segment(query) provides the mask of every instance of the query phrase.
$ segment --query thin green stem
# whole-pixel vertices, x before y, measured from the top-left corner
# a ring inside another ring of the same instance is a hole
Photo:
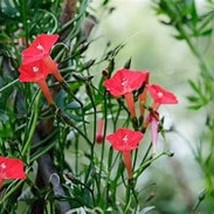
[[[102,145],[101,152],[100,161],[99,176],[99,187],[101,184],[102,173],[103,167],[104,158],[105,150],[105,140],[107,128],[107,121],[108,123],[107,116],[108,113],[107,108],[106,92],[105,90],[104,95],[104,125]]]
[[[70,40],[70,41],[79,33],[79,29],[81,28],[82,21],[85,16],[84,16],[86,12],[86,9],[88,5],[89,0],[85,0],[80,4],[80,8],[77,14],[79,15],[75,17],[76,18],[69,20],[71,21],[66,22],[59,31],[60,32],[62,33],[63,32],[72,25],[74,25],[72,29],[66,38],[66,40]]]
[[[93,118],[94,122],[93,129],[93,141],[91,145],[90,161],[89,170],[90,172],[94,167],[94,148],[96,143],[96,139],[97,123],[97,114],[96,105],[94,100],[93,95],[94,94],[91,87],[91,83],[90,82],[86,82],[86,92],[89,97],[90,100],[92,105],[93,111]],[[100,185],[97,185],[97,189],[98,198],[100,198],[101,194]],[[96,184],[100,183],[98,182],[96,182]],[[97,180],[96,178],[95,181]]]
[[[12,86],[20,80],[18,78],[16,79],[2,87],[1,89],[0,87],[0,93]]]
[[[58,158],[60,171],[63,171],[65,167],[65,161],[64,150],[65,146],[64,143],[66,139],[67,135],[67,133],[66,131],[63,135],[63,131],[59,130],[63,128],[61,126],[60,128],[60,123],[61,122],[57,121],[58,138],[58,140],[57,138],[59,153]]]
[[[138,152],[138,148],[133,152],[131,153],[134,153],[134,157],[133,166],[133,170],[134,170],[137,163]]]
[[[124,209],[124,214],[130,213],[130,209],[129,211],[130,208],[131,202],[132,199],[131,198],[131,189],[129,183],[126,188],[126,205]]]
[[[40,150],[34,154],[32,156],[30,162],[32,163],[40,157],[47,153],[49,152],[47,151],[49,151],[55,146],[55,142],[54,141],[48,145],[44,147]]]
[[[38,93],[36,97],[33,104],[31,112],[30,119],[27,126],[26,134],[24,139],[25,143],[23,148],[21,152],[22,157],[25,157],[27,150],[29,155],[30,149],[30,148],[34,135],[37,124],[37,122],[39,114],[39,102],[41,93]],[[27,160],[29,163],[29,156],[28,154]]]
[[[93,143],[78,127],[74,125],[74,123],[68,116],[61,112],[62,111],[58,109],[57,114],[58,117],[61,118],[64,123],[67,124],[72,127],[85,139],[87,143],[91,146]]]
[[[109,184],[111,173],[111,168],[112,164],[111,166],[113,155],[113,150],[112,145],[109,150],[108,157],[108,166],[107,171],[106,186],[106,196],[105,196],[108,201],[109,196],[110,184],[110,182]]]
[[[166,152],[163,152],[154,157],[148,160],[143,162],[144,163],[140,165],[137,170],[135,170],[133,174],[134,174],[134,178],[137,179],[146,168],[153,162],[158,159],[162,156],[166,154]]]
[[[79,104],[81,109],[81,113],[83,125],[84,134],[87,136],[87,130],[85,122],[85,115],[84,106],[82,102],[77,98],[76,97],[75,95],[66,81],[65,81],[61,84],[63,88],[63,89],[73,97],[75,101]]]
[[[152,143],[150,143],[148,149],[147,149],[145,154],[142,160],[140,165],[142,165],[145,161],[147,158],[152,147]]]
[[[116,195],[117,191],[118,181],[121,175],[121,174],[124,170],[124,163],[123,165],[121,161],[121,164],[118,164],[118,167],[116,175],[112,181],[111,184],[112,189],[111,187],[111,193],[112,201],[116,201]],[[111,178],[108,178],[108,182],[109,180]]]
[[[78,168],[79,170],[78,166],[79,158],[78,159],[79,155],[79,137],[77,136],[75,140],[75,173],[78,177],[79,176],[78,171],[79,171]]]
[[[11,184],[7,189],[3,196],[2,198],[1,196],[0,203],[0,208],[1,206],[14,192],[19,189],[22,184],[23,184],[24,180],[20,180],[18,181],[13,181]],[[27,175],[31,169],[31,167],[30,167],[28,168],[27,168],[25,172],[26,172]],[[10,188],[11,187],[13,188]]]
[[[28,47],[29,41],[29,32],[28,27],[27,12],[27,1],[25,0],[20,0],[20,7],[21,5],[20,10],[23,24],[25,35],[26,44]]]
[[[53,130],[53,132],[49,134],[46,138],[41,140],[35,144],[32,144],[31,149],[36,149],[44,145],[48,142],[53,141],[55,134],[56,136],[57,130]]]

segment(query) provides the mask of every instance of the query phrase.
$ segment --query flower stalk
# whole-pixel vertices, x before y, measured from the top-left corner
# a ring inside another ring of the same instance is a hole
[[[131,162],[132,158],[131,151],[126,151],[124,152],[123,153],[124,163],[126,167],[128,175],[128,180],[131,180],[133,178],[132,165],[132,160]]]
[[[129,93],[124,94],[125,100],[130,113],[131,119],[132,119],[136,118],[136,114],[134,100],[133,94],[131,92]]]
[[[45,55],[47,56],[44,56],[43,60],[42,58],[43,62],[47,65],[45,66],[48,66],[54,76],[57,80],[58,81],[61,83],[65,81],[64,80],[60,73],[58,69],[57,64],[49,55]]]
[[[51,93],[45,80],[40,80],[38,83],[38,84],[47,100],[49,105],[53,105],[54,103],[54,101],[52,97]]]

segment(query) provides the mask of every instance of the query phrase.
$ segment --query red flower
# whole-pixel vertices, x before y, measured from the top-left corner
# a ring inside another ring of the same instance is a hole
[[[179,102],[174,94],[164,89],[158,85],[154,84],[150,85],[146,85],[146,87],[151,95],[153,99],[152,112],[153,115],[158,112],[157,111],[158,109],[161,104],[176,104]],[[143,124],[142,129],[143,133],[145,131],[151,121],[150,119],[150,115],[148,115],[148,116]],[[153,130],[155,125],[156,127],[155,120],[152,120],[153,122]]]
[[[146,86],[152,97],[154,101],[153,108],[154,111],[156,111],[161,104],[177,104],[178,102],[178,101],[175,95],[172,93],[164,89],[158,85],[154,84],[150,85],[148,85]]]
[[[132,92],[140,88],[144,82],[148,82],[149,75],[149,71],[138,71],[126,69],[119,69],[113,77],[107,80],[105,80],[104,85],[107,89],[113,96],[118,97],[124,95],[126,102],[132,118],[136,117],[134,102],[133,96]]]
[[[54,44],[55,44],[59,37],[56,33],[55,35],[42,34],[38,36],[37,36],[33,43],[26,49],[22,52],[23,59],[23,63],[26,64],[42,59],[47,55],[49,55],[51,49]]]
[[[6,158],[2,156],[0,156],[0,188],[2,187],[3,183],[4,180],[19,179],[26,179],[26,175],[24,171],[24,164],[21,160],[14,158]]]
[[[45,64],[42,60],[37,60],[39,61],[35,61],[28,64],[22,64],[19,68],[20,74],[19,78],[20,82],[39,82],[41,80],[45,80],[48,75],[49,74],[51,73],[50,70]]]
[[[104,82],[104,85],[111,94],[116,97],[124,95],[138,89],[142,86],[143,82],[147,82],[148,81],[149,73],[148,71],[138,71],[126,69],[119,69],[113,77],[109,79]]]
[[[22,58],[23,56],[22,63],[23,64],[28,64],[36,61],[41,60],[48,66],[53,74],[60,83],[61,81],[62,83],[63,79],[57,68],[57,63],[51,59],[50,55],[50,51],[55,42],[58,40],[59,36],[56,34],[54,35],[42,34],[38,36],[37,36],[34,42],[26,49],[22,52]]]
[[[20,82],[37,82],[39,85],[44,94],[47,99],[49,104],[53,104],[54,102],[52,98],[51,94],[45,81],[46,77],[51,73],[50,70],[42,60],[38,60],[27,64],[22,64],[19,68],[20,75],[19,78]]]
[[[124,163],[127,169],[129,179],[132,179],[132,169],[131,154],[131,150],[137,149],[138,145],[140,141],[143,137],[143,135],[141,132],[137,131],[133,131],[125,128],[120,128],[122,129],[119,129],[114,133],[107,136],[107,140],[111,143],[114,149],[119,151],[123,153],[124,161]]]
[[[143,137],[143,135],[141,132],[137,131],[133,131],[129,129],[125,128],[120,128],[114,133],[107,136],[107,140],[111,143],[114,149],[119,151],[122,152],[130,151],[136,149],[137,149],[138,145],[140,141]]]

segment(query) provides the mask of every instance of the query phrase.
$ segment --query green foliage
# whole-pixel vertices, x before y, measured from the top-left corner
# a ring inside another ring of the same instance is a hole
[[[188,100],[193,104],[190,106],[189,107],[190,109],[197,110],[201,108],[201,107],[205,107],[209,102],[210,99],[207,96],[203,91],[201,84],[198,84],[198,86],[191,80],[189,80],[189,83],[192,89],[194,90],[195,94],[196,95],[193,95],[187,96]]]
[[[109,95],[103,85],[104,80],[110,77],[115,68],[115,58],[125,45],[123,44],[113,47],[108,43],[100,61],[96,59],[86,59],[87,48],[96,40],[89,41],[90,30],[97,22],[90,13],[92,9],[89,0],[73,1],[32,0],[28,1],[22,0],[2,0],[0,4],[0,145],[0,156],[19,158],[24,161],[27,181],[5,181],[0,193],[0,209],[2,213],[22,213],[24,209],[29,213],[64,213],[70,209],[71,211],[83,209],[90,212],[108,213],[112,211],[122,213],[138,212],[137,210],[151,210],[155,207],[145,207],[137,202],[139,193],[136,187],[138,178],[152,163],[160,157],[169,154],[165,150],[155,157],[150,155],[151,145],[145,154],[138,159],[138,151],[133,152],[134,160],[134,177],[132,181],[127,180],[125,168],[120,153],[115,153],[112,148],[104,142],[107,131],[114,131],[123,124],[127,127],[131,125],[130,116],[123,99],[116,99]],[[51,49],[51,57],[58,62],[60,71],[65,81],[59,85],[50,75],[47,79],[48,84],[54,93],[56,103],[50,107],[35,83],[21,83],[18,78],[19,74],[18,69],[21,63],[21,53],[34,39],[38,35],[43,33],[54,34],[59,34],[60,38],[58,43]],[[100,145],[96,143],[97,123],[100,119],[104,120],[103,140]],[[104,62],[106,64],[101,75],[95,79],[93,72],[94,66]],[[124,63],[126,68],[131,67],[131,59]],[[106,7],[111,1],[102,1],[101,6]],[[71,16],[66,21],[61,18],[66,15]],[[121,195],[118,189],[122,189],[127,192]],[[89,23],[93,24],[87,29]],[[134,128],[140,129],[140,125]]]
[[[114,152],[112,147],[104,142],[107,132],[112,132],[122,126],[140,130],[145,117],[130,120],[130,115],[123,98],[116,99],[109,95],[103,86],[104,80],[110,77],[115,69],[116,56],[123,49],[124,43],[112,48],[110,44],[105,44],[106,48],[100,60],[86,58],[87,52],[90,45],[97,40],[88,40],[90,33],[85,29],[87,20],[96,25],[95,17],[90,17],[93,10],[89,0],[83,0],[75,2],[72,9],[75,13],[71,15],[71,5],[66,6],[67,11],[63,11],[63,0],[1,0],[0,5],[0,156],[19,157],[25,162],[25,170],[28,175],[27,181],[6,181],[0,192],[0,211],[4,213],[22,213],[26,207],[28,213],[36,212],[34,208],[40,209],[45,213],[64,213],[63,209],[69,207],[70,211],[77,212],[82,209],[89,213],[145,213],[155,210],[155,206],[148,204],[152,197],[153,189],[143,190],[137,186],[140,176],[151,167],[152,163],[164,155],[169,157],[174,156],[165,145],[163,151],[154,156],[151,151],[151,144],[145,143],[143,148],[132,153],[134,176],[133,180],[127,180],[126,173],[121,154]],[[196,160],[202,169],[206,183],[205,188],[199,195],[197,200],[191,211],[195,212],[203,206],[209,210],[213,210],[214,186],[214,173],[212,169],[214,161],[212,153],[214,146],[214,119],[213,115],[214,95],[214,89],[213,85],[214,77],[213,68],[209,64],[200,42],[213,37],[214,1],[208,0],[208,9],[203,14],[199,13],[195,0],[152,0],[156,13],[161,16],[160,21],[167,27],[172,27],[175,31],[174,38],[180,42],[185,41],[198,61],[200,72],[195,80],[188,81],[192,91],[190,95],[186,95],[190,103],[188,109],[196,111],[206,111],[204,126],[199,131],[199,138],[193,150]],[[34,39],[38,35],[44,33],[61,35],[59,41],[53,48],[50,56],[59,63],[59,69],[65,80],[62,84],[57,83],[50,75],[47,81],[55,96],[55,105],[49,106],[35,83],[20,83],[18,79],[18,68],[21,63],[21,53]],[[104,130],[102,144],[96,144],[97,123],[100,119],[104,119]],[[164,199],[170,200],[174,195],[175,190],[168,193],[165,189],[165,193],[157,204],[161,206]],[[159,121],[159,131],[165,141],[164,118]],[[99,76],[93,72],[98,64],[102,65],[102,71]],[[68,10],[71,17],[64,23],[61,18]],[[131,68],[131,57],[123,63],[125,68]],[[100,6],[106,8],[109,4],[110,0],[102,0]],[[133,94],[136,102],[141,89]],[[150,106],[145,106],[146,111],[151,112]],[[149,197],[145,197],[147,190]]]
[[[214,120],[213,116],[214,96],[214,89],[213,84],[214,76],[213,69],[206,59],[206,54],[203,48],[203,41],[213,38],[213,1],[205,1],[207,5],[206,11],[202,13],[197,12],[199,8],[196,7],[196,1],[192,0],[177,0],[173,1],[159,0],[155,2],[155,8],[158,14],[167,17],[167,21],[161,19],[162,23],[175,29],[177,33],[175,37],[176,39],[185,41],[198,61],[199,67],[201,71],[200,75],[196,74],[198,80],[188,80],[189,84],[192,90],[192,94],[187,96],[190,104],[189,109],[197,111],[203,109],[206,114],[203,126],[199,131],[200,138],[193,151],[193,153],[201,168],[204,174],[204,178],[206,182],[205,190],[201,193],[197,203],[193,209],[194,212],[202,206],[206,210],[214,210],[212,205],[214,200],[213,193],[213,186],[214,176],[212,168],[214,161],[212,153],[214,143],[213,126],[208,124],[213,124]],[[205,197],[205,191],[208,196]]]

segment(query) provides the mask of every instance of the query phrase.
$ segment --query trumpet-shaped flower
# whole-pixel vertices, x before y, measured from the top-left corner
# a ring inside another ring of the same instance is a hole
[[[113,77],[107,80],[105,80],[104,85],[106,88],[110,93],[112,95],[116,97],[120,97],[120,96],[124,95],[126,102],[132,118],[135,118],[136,116],[134,102],[134,100],[132,92],[139,89],[142,85],[144,82],[148,82],[149,72],[147,71],[139,71],[127,69],[119,69]]]
[[[115,133],[107,135],[107,140],[111,143],[114,149],[118,151],[123,152],[134,150],[138,148],[138,145],[140,141],[143,137],[143,135],[142,133],[138,131],[134,131],[126,128],[120,128]]]
[[[27,64],[22,64],[19,68],[20,74],[19,78],[20,82],[38,82],[38,81],[46,79],[46,78],[51,72],[50,70],[45,64],[42,60],[38,60]]]
[[[135,90],[139,89],[142,86],[143,82],[147,81],[149,73],[146,71],[138,71],[127,69],[119,69],[113,77],[105,81],[104,84],[107,89],[113,96],[118,97],[134,91]]]
[[[148,116],[143,125],[142,132],[143,130],[143,133],[151,122],[152,145],[153,143],[153,153],[156,153],[157,149],[156,150],[157,146],[158,131],[158,127],[159,115],[157,111],[160,105],[163,104],[177,104],[178,102],[178,101],[175,95],[172,93],[164,89],[160,86],[155,84],[149,85],[149,84],[145,86],[153,98],[152,111]]]
[[[40,35],[38,35],[32,44],[26,49],[22,52],[23,59],[23,63],[26,64],[42,59],[47,55],[49,55],[51,49],[58,39],[60,37],[56,34],[54,35],[42,34]]]
[[[156,111],[162,103],[163,104],[177,104],[178,102],[178,101],[175,95],[172,93],[164,89],[161,86],[154,84],[150,85],[148,85],[146,86],[154,101],[153,106],[153,111]]]
[[[50,57],[50,52],[52,47],[57,40],[58,40],[59,36],[56,34],[54,35],[42,34],[38,36],[37,36],[33,43],[26,49],[22,52],[22,64],[28,64],[36,61],[41,60],[48,66],[55,77],[60,83],[61,81],[62,83],[63,79],[57,67],[57,63]]]
[[[47,99],[49,104],[53,104],[54,102],[48,87],[45,80],[48,75],[48,74],[52,73],[50,72],[50,68],[46,66],[46,65],[42,60],[38,60],[27,64],[22,64],[19,68],[20,75],[19,78],[20,82],[37,82],[44,94]]]
[[[22,179],[26,179],[26,175],[24,171],[24,163],[19,159],[13,158],[9,158],[1,156],[0,157],[0,188],[2,187],[4,179],[5,180]]]
[[[126,128],[120,128],[114,133],[107,136],[107,140],[111,143],[114,149],[121,152],[123,154],[124,162],[125,165],[128,173],[128,178],[131,179],[133,175],[132,170],[131,151],[137,149],[139,143],[143,137],[143,135],[141,132],[137,131],[133,131]]]

